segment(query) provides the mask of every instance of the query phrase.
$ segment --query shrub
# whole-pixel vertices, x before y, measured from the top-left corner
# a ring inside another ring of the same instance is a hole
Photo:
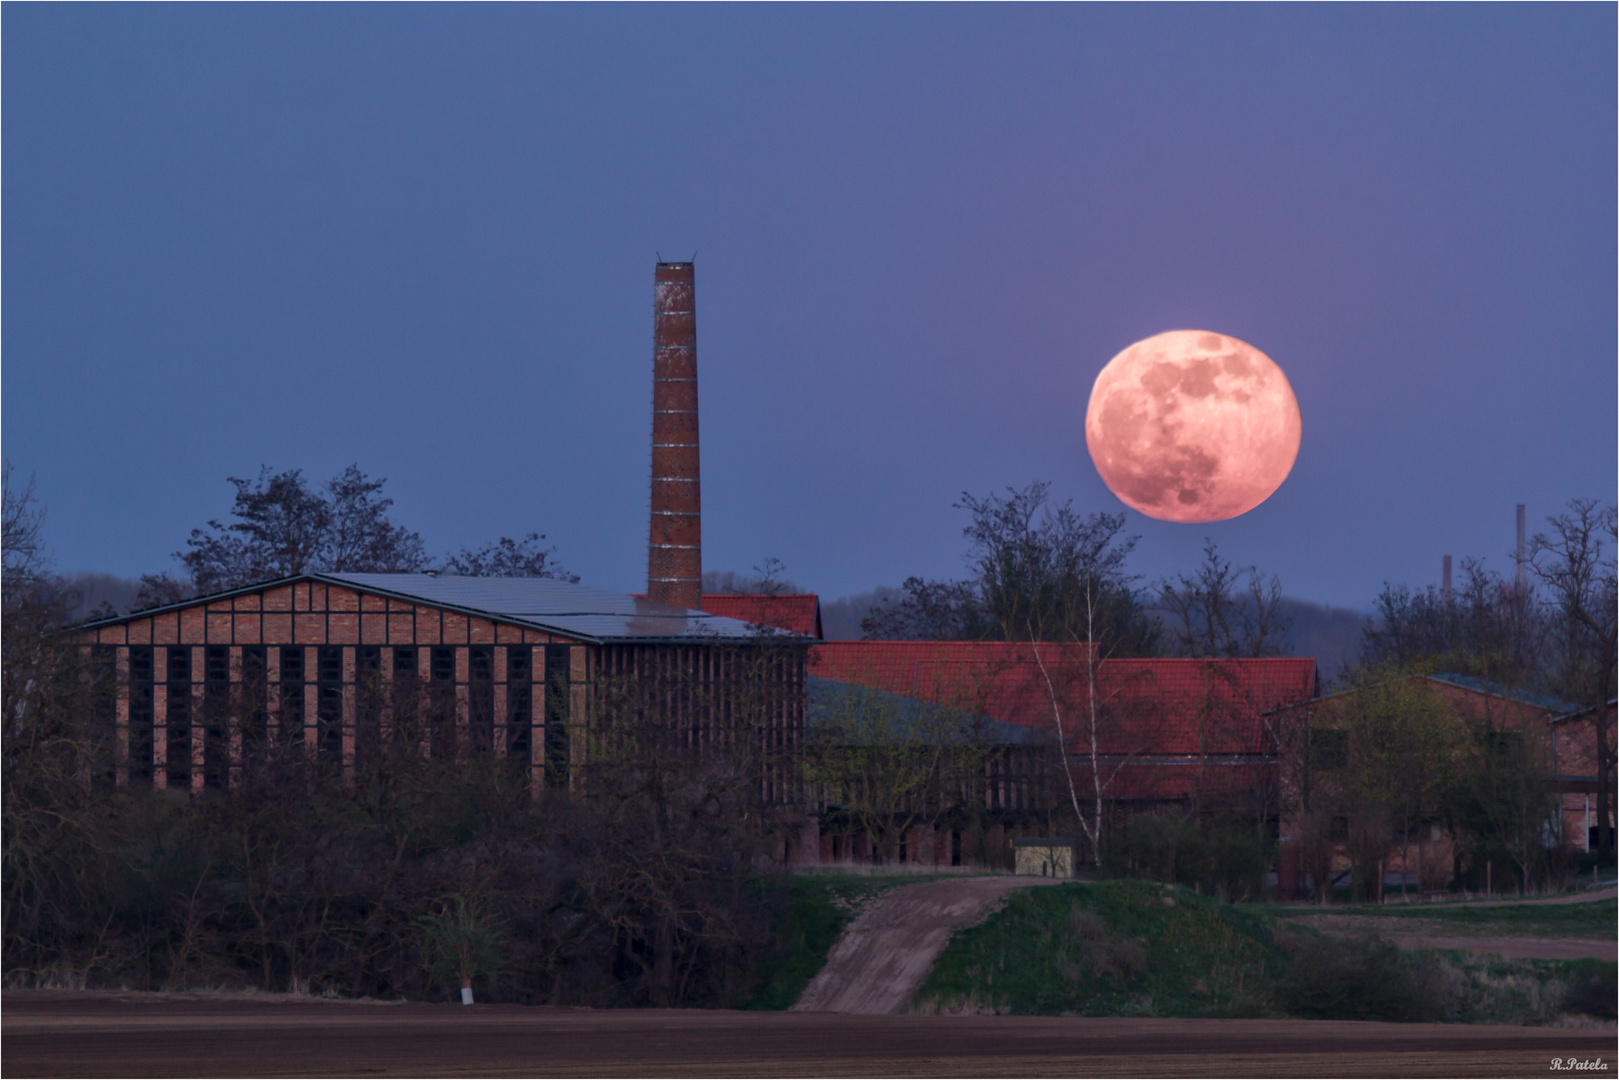
[[[478,897],[470,901],[462,894],[452,894],[436,904],[433,912],[419,920],[421,932],[421,951],[428,970],[436,981],[448,988],[470,990],[476,981],[491,979],[498,969],[502,950],[502,933],[497,920]]]
[[[1601,1019],[1615,1019],[1619,997],[1610,965],[1583,967],[1571,973],[1567,980],[1561,1004],[1564,1012],[1581,1013]]]
[[[1251,824],[1235,821],[1202,822],[1181,814],[1140,814],[1132,816],[1105,837],[1102,846],[1102,868],[1106,877],[1128,877],[1179,884],[1228,899],[1259,899],[1263,894],[1272,851],[1272,843]]]
[[[1443,996],[1433,979],[1425,976],[1390,940],[1375,937],[1353,938],[1294,937],[1284,944],[1293,955],[1292,968],[1277,988],[1277,1001],[1288,1014],[1309,1019],[1368,1020],[1411,1022],[1446,1020]]]

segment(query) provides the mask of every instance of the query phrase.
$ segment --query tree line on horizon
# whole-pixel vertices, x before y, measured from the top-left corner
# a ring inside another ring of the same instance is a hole
[[[1447,606],[1439,590],[1386,583],[1348,645],[1348,628],[1337,611],[1284,597],[1280,579],[1253,566],[1234,565],[1210,538],[1195,569],[1146,583],[1127,566],[1139,537],[1127,533],[1124,514],[1079,513],[1070,502],[1052,503],[1047,482],[980,496],[964,492],[955,506],[969,516],[963,531],[968,574],[958,579],[907,578],[902,585],[839,601],[867,640],[1077,641],[1081,596],[1096,602],[1090,620],[1103,656],[1259,657],[1289,655],[1295,623],[1333,624],[1317,638],[1336,644],[1343,674],[1389,663],[1491,677],[1505,684],[1568,694],[1574,676],[1580,634],[1601,636],[1584,613],[1600,609],[1602,520],[1614,511],[1595,500],[1576,500],[1532,543],[1528,590],[1521,590],[1474,557],[1461,560],[1461,583]],[[142,574],[132,596],[126,579],[90,574],[55,580],[75,618],[108,617],[304,572],[438,572],[471,576],[542,577],[577,582],[538,531],[432,557],[419,533],[394,520],[383,477],[370,478],[354,463],[320,486],[298,470],[262,467],[256,478],[227,477],[234,490],[229,513],[193,529],[174,557],[181,571]],[[799,592],[776,559],[750,574],[705,571],[707,592]],[[15,495],[32,500],[32,482]],[[96,605],[82,602],[93,591],[102,597]]]

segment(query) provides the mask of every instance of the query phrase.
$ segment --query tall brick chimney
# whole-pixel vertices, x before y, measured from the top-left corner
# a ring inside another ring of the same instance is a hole
[[[701,558],[700,493],[694,277],[693,263],[658,262],[655,269],[653,430],[650,531],[647,598],[687,609],[700,609],[702,568]]]

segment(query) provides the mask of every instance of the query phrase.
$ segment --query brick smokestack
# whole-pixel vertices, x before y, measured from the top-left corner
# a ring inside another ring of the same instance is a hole
[[[700,609],[702,568],[701,550],[697,370],[693,264],[659,262],[655,268],[653,430],[650,531],[647,598],[687,609]]]

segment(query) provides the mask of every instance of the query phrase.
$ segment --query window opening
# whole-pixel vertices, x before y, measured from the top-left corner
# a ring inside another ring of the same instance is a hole
[[[515,765],[525,769],[531,766],[531,752],[533,719],[532,646],[508,646],[507,653],[507,754]]]
[[[166,774],[168,787],[183,790],[189,789],[191,780],[191,649],[183,647],[169,647],[167,651],[167,683]]]
[[[569,647],[565,645],[546,645],[545,650],[545,761],[547,787],[567,787],[569,779],[570,749],[570,734],[567,726],[570,664]]]
[[[281,675],[280,682],[280,740],[285,743],[301,743],[304,737],[305,707],[304,685],[305,679],[304,649],[300,646],[282,646],[280,650]]]
[[[430,655],[430,709],[429,724],[430,754],[434,759],[449,760],[454,758],[456,753],[455,706],[455,649],[448,646],[434,646]]]
[[[494,646],[478,645],[469,647],[469,738],[474,749],[487,750],[493,747],[494,719]]]
[[[393,727],[395,740],[413,746],[418,745],[421,731],[418,713],[418,698],[419,690],[417,649],[413,647],[395,647],[394,652],[393,693]]]
[[[154,739],[153,649],[149,646],[136,646],[129,649],[129,691],[128,774],[132,783],[138,780],[150,783],[153,779]]]
[[[342,711],[343,701],[342,668],[342,646],[322,646],[317,649],[317,758],[324,763],[342,764]]]
[[[262,762],[267,736],[267,648],[262,645],[243,646],[241,696],[239,720],[241,733],[243,762],[245,766],[256,766]]]
[[[203,738],[203,778],[205,789],[219,789],[226,784],[228,765],[228,747],[226,729],[230,709],[229,646],[207,646],[204,651],[204,697],[201,721]]]
[[[355,768],[367,768],[375,762],[380,746],[381,718],[384,706],[384,688],[382,684],[382,646],[362,645],[356,649],[355,695],[356,699]]]

